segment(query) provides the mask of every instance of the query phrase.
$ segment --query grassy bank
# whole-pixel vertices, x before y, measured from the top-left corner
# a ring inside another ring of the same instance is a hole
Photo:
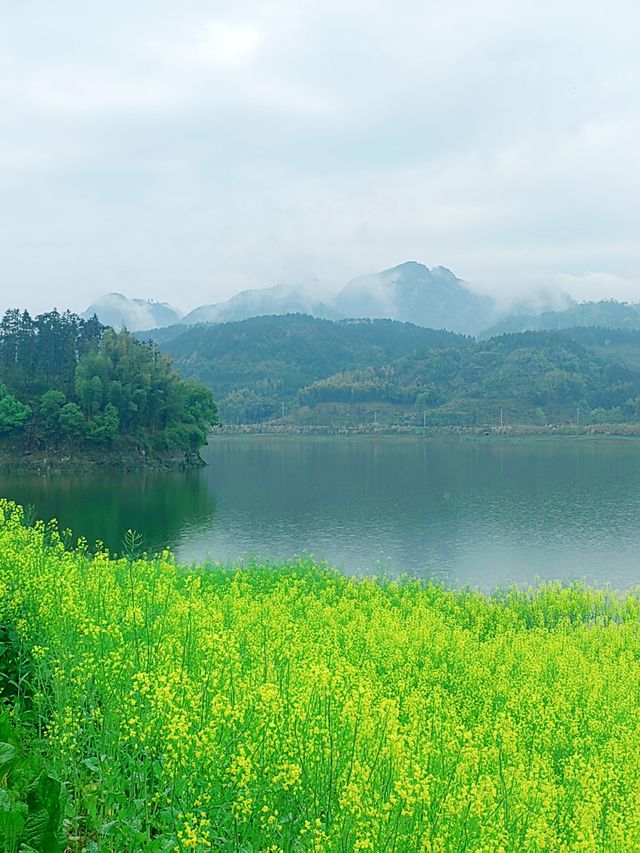
[[[218,849],[244,851],[630,851],[640,849],[640,596],[553,586],[488,595],[424,584],[352,580],[305,562],[274,566],[180,570],[167,553],[156,559],[117,559],[64,547],[53,526],[26,527],[19,507],[0,501],[0,623],[4,632],[3,687],[12,725],[30,731],[30,750],[41,757],[45,771],[24,785],[21,801],[11,765],[0,771],[0,832],[4,803],[34,817],[28,794],[48,779],[50,793],[61,782],[59,801],[65,820],[58,825],[70,850],[153,851]],[[53,850],[53,806],[48,810],[49,850]]]

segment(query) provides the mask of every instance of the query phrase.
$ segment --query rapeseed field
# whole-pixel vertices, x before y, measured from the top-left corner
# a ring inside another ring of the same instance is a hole
[[[0,826],[6,850],[39,849],[23,833],[34,835],[34,790],[59,793],[60,814],[46,813],[59,824],[41,849],[101,851],[430,851],[621,851],[640,850],[640,595],[549,585],[488,595],[419,582],[348,578],[304,560],[277,565],[181,569],[167,552],[154,558],[115,558],[69,542],[53,525],[28,524],[20,507],[0,500],[0,616],[6,719],[25,733],[44,768],[25,788],[22,813],[16,799],[16,743],[0,744]]]

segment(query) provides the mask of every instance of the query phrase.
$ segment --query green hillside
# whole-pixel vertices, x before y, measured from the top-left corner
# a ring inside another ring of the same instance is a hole
[[[640,331],[587,327],[545,332],[522,332],[481,340],[388,320],[330,322],[302,315],[257,317],[242,322],[161,330],[153,335],[183,374],[210,386],[219,402],[223,421],[230,423],[255,423],[284,418],[315,424],[363,423],[374,420],[442,425],[474,425],[500,422],[528,424],[591,422],[636,422],[640,414]]]
[[[281,416],[283,405],[287,408],[297,403],[299,391],[312,383],[341,371],[380,367],[386,363],[425,349],[464,348],[472,345],[471,338],[447,332],[432,330],[390,320],[329,321],[298,314],[258,317],[238,322],[161,330],[152,335],[184,376],[193,378],[213,389],[224,420],[235,422],[254,422]]]
[[[603,328],[604,327],[581,327],[562,330],[563,335],[582,344],[593,352],[609,360],[613,360],[629,367],[640,369],[640,330]]]
[[[575,421],[582,414],[583,420],[636,421],[640,412],[640,370],[600,354],[565,334],[530,332],[499,337],[464,348],[423,351],[377,368],[343,372],[316,382],[301,390],[299,397],[301,403],[309,407],[337,404],[377,403],[415,408],[432,425],[495,423],[500,411],[511,422],[538,424]]]

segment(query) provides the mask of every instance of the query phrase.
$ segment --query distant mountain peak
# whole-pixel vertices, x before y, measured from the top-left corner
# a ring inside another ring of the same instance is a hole
[[[280,283],[266,288],[243,290],[225,302],[199,306],[185,316],[183,322],[188,325],[199,323],[216,323],[243,320],[252,317],[278,314],[301,313],[327,319],[337,319],[338,316],[331,306],[314,298],[295,286]]]
[[[434,276],[450,280],[454,280],[458,283],[462,284],[463,286],[468,287],[467,283],[457,277],[448,267],[438,265],[431,268],[430,271],[431,275]]]
[[[109,303],[122,302],[129,302],[128,298],[123,294],[119,292],[114,291],[104,295],[94,302],[92,305],[97,305]]]
[[[418,269],[427,270],[428,272],[428,267],[424,264],[415,260],[408,260],[392,267],[390,270],[400,270],[407,269],[405,270]]]
[[[437,329],[441,328],[473,334],[478,332],[496,318],[496,306],[491,298],[475,294],[467,284],[446,267],[436,266],[431,269],[418,261],[408,261],[373,275],[358,277],[349,282],[336,298],[334,305],[346,316],[366,316],[376,318],[387,318],[416,323],[422,326]]]
[[[179,311],[166,304],[151,299],[129,298],[118,292],[112,292],[100,298],[90,305],[83,314],[83,318],[89,318],[95,315],[105,325],[111,326],[117,329],[126,328],[132,331],[142,331],[174,324],[179,322],[182,315]]]

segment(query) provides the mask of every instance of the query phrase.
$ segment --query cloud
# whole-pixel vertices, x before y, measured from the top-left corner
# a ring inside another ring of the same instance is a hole
[[[170,59],[176,64],[189,68],[205,68],[223,66],[241,66],[253,57],[262,40],[261,32],[254,26],[229,22],[222,20],[206,21],[187,41],[173,45],[169,44],[155,44],[156,49],[164,50]]]
[[[597,300],[603,298],[608,298],[626,301],[640,301],[640,276],[634,280],[601,272],[586,272],[580,275],[564,274],[558,274],[556,280],[558,285],[578,300]]]
[[[185,1],[178,7],[163,0],[93,4],[65,0],[58,4],[15,4],[4,16],[0,42],[0,246],[7,285],[0,285],[0,304],[22,299],[41,309],[55,300],[79,309],[104,291],[117,290],[189,306],[226,297],[241,288],[318,280],[320,290],[408,259],[448,266],[479,289],[510,298],[543,287],[564,287],[593,297],[614,292],[640,300],[640,174],[636,166],[640,140],[640,62],[635,41],[640,9],[632,0],[616,0],[585,13],[583,3],[498,0],[456,2],[409,0],[399,7],[376,0]]]
[[[70,117],[97,116],[111,115],[115,112],[128,113],[144,110],[159,110],[176,103],[179,93],[176,86],[169,81],[160,81],[150,76],[133,79],[126,74],[107,69],[95,68],[87,69],[65,64],[55,64],[43,70],[17,78],[5,78],[0,87],[4,101],[20,105],[21,109],[47,116],[54,120]]]

